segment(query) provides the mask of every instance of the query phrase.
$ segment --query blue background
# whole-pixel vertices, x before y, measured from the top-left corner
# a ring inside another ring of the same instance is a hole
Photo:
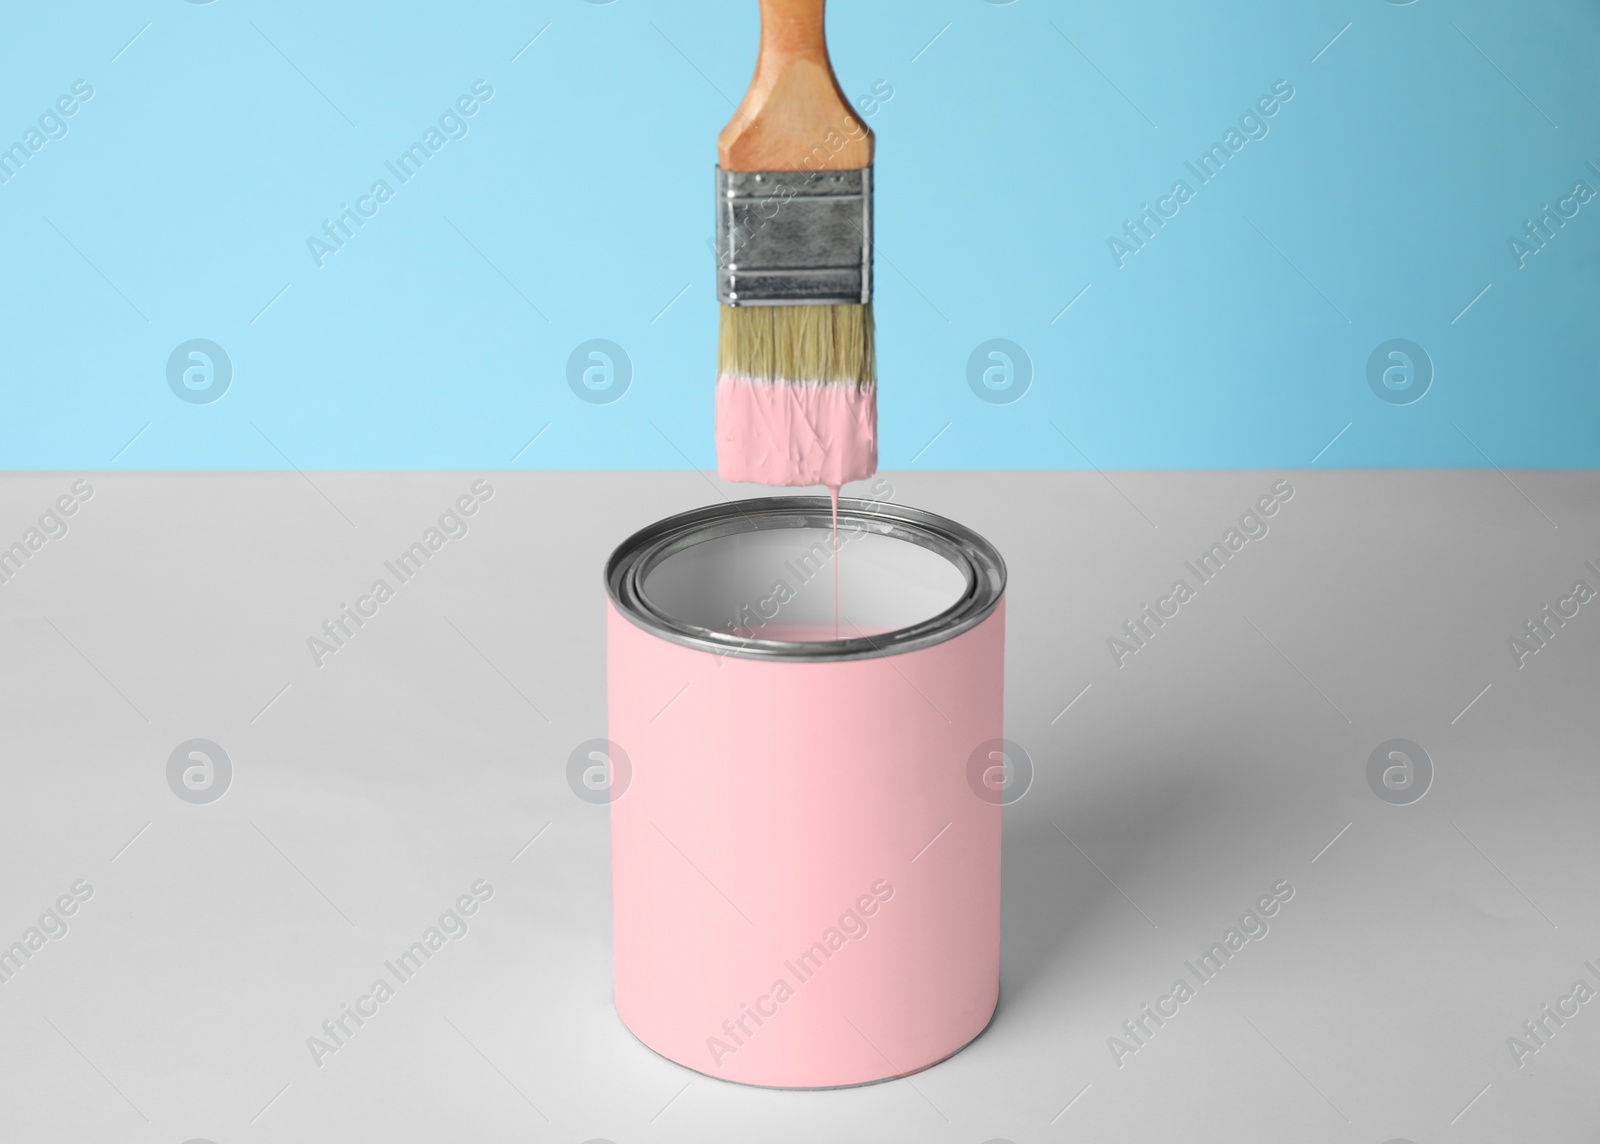
[[[1595,337],[1600,199],[1587,205],[1520,269],[1506,242],[1600,163],[1600,13],[1591,2],[1089,3],[835,0],[828,23],[835,67],[849,97],[893,89],[875,109],[881,462],[885,468],[1150,468],[1600,466]],[[709,243],[715,137],[750,78],[758,33],[755,2],[322,3],[160,2],[7,5],[1,18],[0,145],[21,137],[80,78],[95,95],[0,188],[3,243],[0,467],[178,469],[713,468],[712,401],[717,317]],[[1420,343],[1436,370],[1430,391],[1413,405],[1387,405],[1367,386],[1367,357],[1392,337]],[[166,381],[169,354],[193,337],[216,341],[232,360],[232,386],[212,404],[180,401]],[[994,337],[1015,341],[1032,361],[1032,387],[1014,403],[980,401],[966,381],[973,348]],[[1184,169],[1280,79],[1296,91],[1269,124],[1203,188]],[[593,337],[624,347],[632,385],[608,405],[580,401],[566,381],[569,354]],[[479,79],[495,92],[454,139],[403,187],[384,169]],[[1106,240],[1181,177],[1197,194],[1120,269]],[[306,240],[381,177],[396,195],[319,269]]]

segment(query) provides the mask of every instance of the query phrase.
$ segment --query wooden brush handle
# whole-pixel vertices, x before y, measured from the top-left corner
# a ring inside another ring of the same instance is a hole
[[[729,171],[854,170],[873,164],[873,135],[851,108],[834,75],[825,45],[824,0],[760,0],[761,24],[760,48],[754,77],[735,115],[718,137],[720,167]]]

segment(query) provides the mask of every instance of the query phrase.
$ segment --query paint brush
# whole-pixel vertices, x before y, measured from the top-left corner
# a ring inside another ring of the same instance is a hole
[[[717,470],[724,479],[786,486],[824,484],[835,494],[845,481],[867,478],[877,470],[877,448],[872,290],[872,133],[851,109],[834,76],[824,38],[824,0],[760,0],[760,45],[754,77],[732,120],[719,135],[716,180],[716,240],[721,318],[716,406]]]

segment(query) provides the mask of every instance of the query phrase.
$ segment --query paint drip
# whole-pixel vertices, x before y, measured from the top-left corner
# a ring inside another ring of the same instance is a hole
[[[841,489],[840,485],[829,485],[831,507],[832,571],[833,575],[834,639],[839,639],[840,593],[839,586],[838,502]]]

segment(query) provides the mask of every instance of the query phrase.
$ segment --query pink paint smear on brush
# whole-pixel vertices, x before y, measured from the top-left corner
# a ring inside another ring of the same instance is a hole
[[[824,485],[835,491],[846,482],[871,477],[877,468],[877,439],[875,387],[833,382],[771,382],[724,374],[718,378],[716,400],[716,437],[719,475],[727,480],[782,486]]]

